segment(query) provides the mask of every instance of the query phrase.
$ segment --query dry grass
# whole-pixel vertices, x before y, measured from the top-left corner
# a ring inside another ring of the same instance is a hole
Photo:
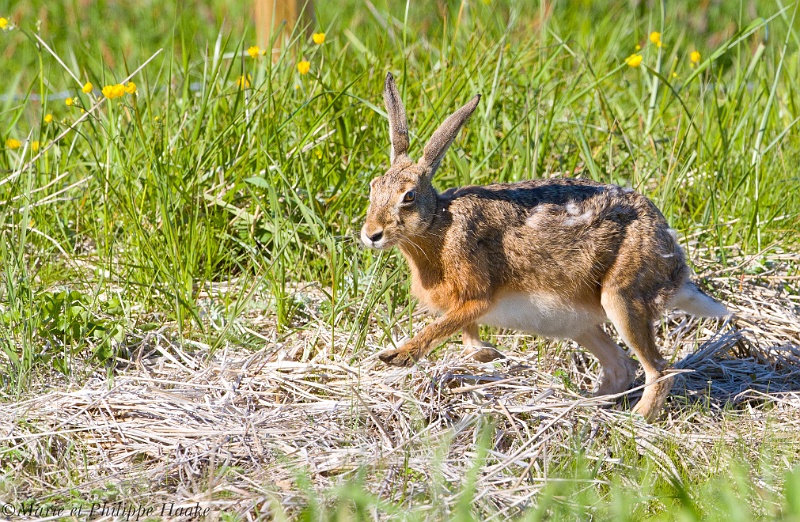
[[[433,516],[447,514],[465,487],[465,477],[475,464],[481,426],[491,427],[491,443],[481,473],[476,475],[474,508],[499,520],[534,505],[559,457],[579,439],[588,459],[611,474],[624,464],[609,441],[622,437],[657,464],[658,472],[679,482],[688,474],[714,463],[711,453],[720,441],[738,441],[755,453],[766,436],[793,440],[800,427],[800,303],[791,279],[773,280],[763,276],[733,278],[720,273],[710,283],[739,317],[732,323],[700,321],[675,312],[661,325],[662,350],[673,355],[679,376],[663,422],[649,426],[629,416],[623,398],[594,399],[580,389],[592,386],[597,368],[592,358],[574,347],[547,343],[539,354],[519,351],[521,337],[501,337],[508,359],[490,364],[471,363],[453,346],[412,370],[389,369],[370,357],[349,364],[335,352],[317,345],[342,347],[348,332],[335,339],[299,334],[282,343],[270,342],[258,353],[224,349],[211,356],[201,347],[178,347],[162,331],[147,334],[135,349],[135,358],[110,381],[100,374],[78,389],[45,388],[26,401],[0,403],[0,447],[13,468],[13,481],[5,480],[5,498],[80,498],[88,502],[97,498],[139,504],[159,504],[163,501],[211,507],[214,514],[294,513],[308,502],[310,491],[325,492],[358,476],[368,490],[388,504],[411,505],[422,498]]]

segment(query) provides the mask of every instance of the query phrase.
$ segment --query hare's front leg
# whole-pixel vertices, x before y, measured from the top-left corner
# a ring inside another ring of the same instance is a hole
[[[637,365],[613,339],[598,325],[575,337],[574,340],[587,349],[598,359],[601,369],[595,389],[595,395],[613,395],[626,391],[634,380],[636,373]]]
[[[479,334],[479,329],[477,323],[473,323],[463,328],[462,335],[462,343],[467,349],[466,351],[470,357],[480,362],[490,362],[497,359],[506,358],[503,354],[497,350],[493,344],[481,340]]]
[[[489,300],[471,300],[459,304],[447,311],[433,322],[428,325],[417,335],[397,349],[384,350],[378,354],[379,359],[388,365],[410,367],[417,361],[428,354],[436,345],[437,341],[447,338],[471,325],[489,309]]]

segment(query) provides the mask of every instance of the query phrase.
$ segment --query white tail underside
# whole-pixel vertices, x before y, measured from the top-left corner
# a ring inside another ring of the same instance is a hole
[[[730,314],[730,311],[723,305],[702,292],[692,282],[686,282],[678,291],[669,302],[669,308],[677,308],[698,317],[723,317]]]

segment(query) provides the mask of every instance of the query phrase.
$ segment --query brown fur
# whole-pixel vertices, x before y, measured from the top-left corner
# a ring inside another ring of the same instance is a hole
[[[548,336],[575,339],[597,356],[603,368],[596,392],[600,394],[625,392],[634,378],[634,363],[599,326],[608,317],[617,328],[622,338],[635,352],[644,369],[648,386],[635,410],[651,420],[657,415],[671,386],[671,379],[661,380],[666,363],[657,350],[652,323],[677,294],[692,297],[708,315],[719,315],[725,309],[697,290],[689,281],[690,273],[681,248],[662,214],[648,198],[627,189],[580,179],[531,180],[517,183],[461,187],[438,194],[430,182],[448,147],[476,107],[479,95],[448,118],[430,139],[419,162],[415,163],[407,155],[408,140],[405,115],[392,75],[387,75],[385,98],[389,115],[393,162],[386,174],[372,181],[369,208],[361,236],[366,245],[375,248],[398,247],[408,261],[412,275],[412,294],[440,316],[404,345],[378,354],[386,364],[408,366],[428,354],[440,341],[462,330],[465,344],[478,349],[478,358],[492,359],[491,345],[479,340],[477,326],[483,319],[498,326],[514,326]]]

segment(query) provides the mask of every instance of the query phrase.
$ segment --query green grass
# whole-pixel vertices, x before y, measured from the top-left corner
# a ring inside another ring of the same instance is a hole
[[[17,27],[1,32],[0,175],[0,373],[4,398],[20,400],[56,374],[78,384],[98,369],[114,377],[116,358],[127,359],[126,336],[167,326],[179,341],[260,349],[261,339],[236,325],[252,307],[267,306],[279,338],[291,340],[317,314],[331,331],[346,332],[348,343],[332,348],[353,365],[371,353],[364,343],[370,317],[377,317],[387,345],[398,329],[413,330],[405,266],[397,253],[379,254],[359,249],[356,238],[366,209],[369,180],[383,172],[388,162],[388,136],[380,89],[387,70],[396,73],[409,115],[413,155],[447,114],[478,91],[484,96],[467,129],[447,156],[435,182],[439,188],[541,177],[560,171],[634,187],[651,197],[685,239],[690,258],[700,249],[724,266],[729,256],[797,248],[800,223],[800,86],[796,5],[779,2],[722,1],[687,14],[682,3],[593,2],[441,1],[426,7],[378,0],[371,11],[361,2],[318,2],[317,29],[327,33],[325,44],[317,46],[299,30],[275,63],[267,58],[251,59],[244,51],[256,42],[249,12],[237,2],[145,2],[132,8],[125,2],[0,2],[0,13]],[[733,468],[741,479],[715,495],[720,480],[709,475],[690,490],[642,479],[641,495],[663,499],[634,517],[730,518],[724,510],[729,495],[748,500],[757,517],[778,514],[781,496],[760,496],[743,477],[752,462]],[[586,517],[585,507],[608,503],[593,516],[610,519],[627,509],[626,484],[612,482],[584,489],[569,482],[550,486],[538,507],[555,519]],[[152,58],[133,78],[138,93],[105,102],[56,142],[52,141],[101,99],[99,88],[122,80]],[[338,491],[345,514],[381,502],[357,488]],[[584,478],[580,460],[566,459],[559,474]],[[310,310],[302,285],[313,285],[325,297]],[[624,64],[639,43],[644,62],[636,69]],[[311,62],[310,73],[300,76],[295,65],[303,57]],[[651,30],[663,33],[661,49],[647,41]],[[86,80],[96,87],[93,96],[79,92]],[[797,472],[785,481],[786,488],[798,488]],[[694,68],[688,57],[695,49],[703,56]],[[240,77],[249,78],[249,89],[236,86]],[[22,142],[20,149],[7,146],[9,138]],[[785,512],[800,515],[793,503]]]

